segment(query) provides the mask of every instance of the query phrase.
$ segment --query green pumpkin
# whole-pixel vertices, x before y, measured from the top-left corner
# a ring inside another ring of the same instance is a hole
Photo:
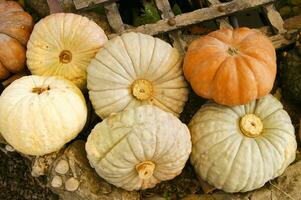
[[[298,103],[301,103],[301,45],[297,45],[296,47],[288,52],[281,63],[281,67],[283,72],[282,75],[282,92],[285,99]]]

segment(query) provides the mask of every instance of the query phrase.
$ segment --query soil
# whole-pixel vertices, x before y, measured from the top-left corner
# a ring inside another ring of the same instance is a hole
[[[13,152],[6,152],[0,151],[0,199],[3,200],[59,200],[58,196],[54,194],[47,188],[43,186],[45,181],[43,178],[39,178],[39,179],[32,177],[29,168],[30,164],[29,160],[28,160],[17,153]]]

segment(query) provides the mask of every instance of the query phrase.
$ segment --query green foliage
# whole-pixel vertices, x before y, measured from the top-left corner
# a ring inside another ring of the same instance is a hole
[[[133,9],[133,25],[135,26],[139,26],[145,24],[154,23],[159,20],[161,19],[160,16],[159,12],[153,0],[142,0],[142,2],[143,8],[140,10],[136,8]]]
[[[183,13],[182,12],[181,9],[177,3],[173,5],[175,6],[172,7],[172,10],[175,15],[179,15]]]

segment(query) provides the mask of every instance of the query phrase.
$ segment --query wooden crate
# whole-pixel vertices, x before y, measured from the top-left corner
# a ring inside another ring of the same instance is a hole
[[[234,0],[230,2],[222,3],[218,0],[207,0],[209,7],[201,8],[190,12],[175,16],[172,10],[168,0],[155,0],[156,5],[161,14],[161,19],[155,23],[142,25],[138,27],[130,27],[124,24],[121,17],[115,0],[73,0],[76,9],[85,9],[98,4],[103,4],[105,8],[108,21],[114,34],[109,35],[109,38],[113,38],[117,35],[130,31],[139,32],[151,35],[156,35],[162,33],[168,33],[169,36],[174,46],[182,52],[184,52],[190,41],[199,36],[192,36],[182,35],[180,28],[181,29],[194,24],[200,23],[205,21],[212,20],[217,23],[220,28],[227,27],[232,28],[229,22],[229,16],[244,11],[254,8],[259,7],[263,8],[266,18],[269,22],[269,26],[260,27],[259,30],[268,36],[276,48],[281,48],[293,42],[285,36],[296,31],[296,30],[287,31],[284,27],[284,21],[277,10],[275,8],[273,4],[275,0]]]

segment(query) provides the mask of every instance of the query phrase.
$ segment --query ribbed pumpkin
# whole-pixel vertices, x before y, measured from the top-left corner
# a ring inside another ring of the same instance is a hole
[[[104,32],[97,24],[85,17],[76,14],[68,13],[57,13],[46,17],[38,22],[35,26],[27,46],[28,48],[27,55],[27,64],[32,74],[46,76],[53,75],[61,76],[75,83],[80,89],[84,89],[86,85],[86,69],[90,62],[97,52],[104,44],[108,40]]]
[[[33,20],[31,16],[23,10],[21,6],[17,3],[12,1],[0,0],[0,79],[4,79],[8,77],[12,73],[16,73],[20,71],[24,68],[26,56],[25,55],[25,47],[26,45],[33,27]]]
[[[234,30],[228,29],[222,29],[213,32],[192,42],[189,47],[184,60],[184,74],[186,78],[191,85],[195,93],[205,98],[212,99],[219,104],[232,105],[239,105],[248,103],[253,100],[267,95],[272,89],[276,74],[276,57],[275,50],[271,41],[257,30],[246,28],[239,28]]]
[[[184,167],[191,151],[191,144],[189,131],[186,125],[173,115],[151,105],[145,105],[133,108],[120,113],[111,115],[103,121],[95,126],[88,138],[86,145],[87,156],[92,166],[100,176],[110,183],[127,190],[134,190],[145,189],[153,187],[159,182],[172,179],[180,173]]]
[[[87,110],[84,97],[79,89],[70,81],[57,77],[25,76],[15,81],[6,88],[1,95],[0,100],[0,132],[7,142],[17,150],[25,154],[34,155],[42,155],[59,150],[64,144],[75,138],[85,125],[87,114]]]
[[[211,102],[204,105],[195,115],[189,124],[192,140],[192,145],[191,162],[194,167],[196,172],[201,178],[217,188],[229,192],[244,192],[256,189],[262,186],[268,181],[282,174],[288,165],[294,160],[297,146],[293,126],[289,116],[277,99],[270,94],[260,99],[253,101],[249,104],[231,107],[221,105]]]
[[[176,49],[164,41],[145,34],[130,32],[132,33],[126,33],[111,40],[106,44],[102,50],[98,52],[96,56],[92,61],[88,68],[88,83],[89,95],[96,113],[103,118],[114,112],[119,112],[125,109],[139,106],[145,104],[150,104],[155,105],[166,111],[170,112],[178,116],[181,112],[187,99],[188,92],[187,85],[184,78],[181,65],[182,63],[182,57]]]

